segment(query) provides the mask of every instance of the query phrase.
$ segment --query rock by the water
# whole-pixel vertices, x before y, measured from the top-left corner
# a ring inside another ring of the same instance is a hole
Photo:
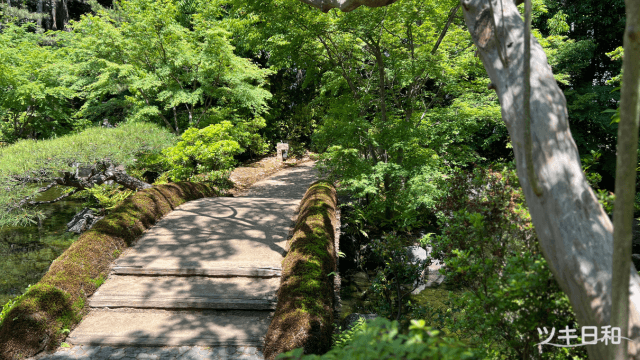
[[[405,247],[409,261],[414,264],[420,261],[424,261],[427,260],[427,251],[423,248],[419,246],[407,246],[409,247]]]
[[[85,208],[74,216],[72,220],[67,224],[67,231],[79,234],[85,231],[90,229],[95,223],[103,218],[103,216],[98,216],[94,214],[93,209]]]
[[[444,266],[438,259],[432,259],[428,268],[423,275],[422,281],[415,282],[416,289],[412,291],[412,294],[418,294],[426,288],[437,286],[441,284],[445,281],[445,276],[440,274],[438,270]],[[426,251],[424,248],[417,246],[408,246],[410,247],[405,247],[409,261],[414,264],[420,261],[427,261],[431,254],[432,249],[428,245]]]

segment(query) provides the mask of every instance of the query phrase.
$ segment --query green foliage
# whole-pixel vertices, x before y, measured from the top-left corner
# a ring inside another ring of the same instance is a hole
[[[601,187],[610,191],[614,191],[615,166],[617,135],[617,125],[611,121],[619,102],[619,93],[614,91],[615,84],[608,80],[621,72],[621,62],[610,56],[617,54],[622,45],[625,17],[625,6],[623,0],[615,0],[606,2],[587,0],[576,3],[563,3],[555,1],[543,0],[548,11],[534,21],[534,27],[538,28],[543,36],[562,34],[568,38],[567,45],[558,49],[555,64],[549,59],[554,73],[562,72],[569,75],[568,84],[560,84],[566,96],[571,131],[580,154],[588,154],[592,151],[601,151],[603,160],[591,170],[602,175]],[[566,29],[565,24],[570,24],[569,32],[561,32]]]
[[[342,331],[341,327],[338,327],[338,332],[332,335],[333,345],[334,348],[342,348],[351,343],[352,343],[356,335],[364,330],[366,321],[365,319],[361,317],[354,323],[352,325],[349,329]]]
[[[81,120],[71,119],[72,110],[68,102],[78,94],[65,83],[71,66],[64,49],[43,45],[50,40],[47,35],[35,32],[31,23],[18,26],[9,23],[0,32],[0,82],[0,142],[14,142],[19,139],[50,137],[54,135],[62,135],[85,125]]]
[[[438,316],[441,327],[464,337],[487,358],[528,358],[538,351],[533,345],[541,341],[536,328],[544,326],[576,328],[576,321],[567,297],[559,288],[539,250],[535,233],[514,171],[512,167],[498,171],[491,169],[476,168],[471,172],[459,172],[442,182],[448,191],[439,204],[439,221],[444,233],[432,237],[433,256],[445,261],[445,268],[441,271],[450,283],[460,285],[465,291],[461,297],[452,299],[451,308]],[[563,349],[559,348],[545,348],[541,356],[545,359],[563,359],[575,355],[584,355],[584,348]]]
[[[12,145],[0,148],[0,186],[12,190],[0,192],[0,226],[30,223],[39,214],[31,209],[16,208],[15,204],[25,198],[34,196],[37,190],[26,181],[17,181],[20,179],[35,178],[42,182],[49,181],[67,171],[73,171],[76,165],[90,165],[106,159],[117,165],[135,166],[137,154],[157,154],[163,149],[175,143],[175,136],[153,124],[137,123],[126,123],[114,129],[100,128],[89,128],[79,133],[42,141],[22,140]]]
[[[171,169],[167,175],[176,180],[184,180],[195,179],[196,175],[204,175],[196,177],[202,180],[216,182],[227,177],[235,163],[233,156],[244,151],[237,140],[244,135],[230,121],[224,121],[220,124],[210,125],[203,129],[190,128],[182,135],[181,140],[176,146],[167,149],[163,152]]]
[[[84,204],[86,206],[96,206],[109,211],[122,203],[125,199],[134,194],[134,191],[127,189],[121,190],[119,185],[111,185],[104,184],[100,185],[97,185],[79,192],[75,196],[81,197],[86,196],[90,197],[90,201]]]
[[[263,50],[269,52],[268,64],[282,69],[275,78],[278,97],[276,106],[296,113],[281,125],[282,133],[296,133],[299,115],[309,124],[318,122],[311,145],[321,153],[322,167],[340,182],[342,190],[363,201],[367,219],[381,227],[409,230],[420,226],[424,210],[434,205],[433,200],[439,193],[432,180],[447,173],[446,164],[454,166],[475,161],[510,159],[513,152],[507,147],[508,137],[495,92],[486,88],[490,82],[480,61],[474,54],[473,44],[461,18],[455,18],[437,51],[431,51],[455,2],[426,2],[410,0],[379,8],[362,8],[350,13],[332,11],[326,14],[300,6],[296,0],[259,2],[239,1],[238,15],[250,19],[253,31],[243,32],[238,42],[254,51]],[[552,66],[564,61],[570,43],[565,36],[543,38]],[[546,11],[542,1],[536,1],[537,12]],[[280,86],[284,79],[290,79],[287,87],[292,93]],[[566,82],[568,75],[559,73],[557,80]]]
[[[336,360],[341,359],[348,360],[409,359],[415,360],[424,359],[458,360],[471,359],[480,359],[477,355],[463,344],[450,338],[441,336],[439,331],[428,328],[423,320],[412,320],[408,334],[402,334],[399,330],[397,321],[391,321],[382,318],[378,318],[369,323],[364,323],[361,330],[357,331],[350,342],[341,347],[336,347],[322,356],[314,355],[303,355],[304,351],[300,348],[279,356],[278,359],[283,360],[303,359],[308,360]]]
[[[410,306],[409,295],[422,281],[422,275],[430,263],[429,259],[412,262],[405,245],[406,241],[395,234],[389,234],[379,239],[375,239],[370,243],[374,256],[384,262],[383,266],[378,269],[370,287],[370,293],[371,305],[377,314],[390,319],[400,320],[403,314],[403,310],[408,311]]]
[[[238,118],[242,122],[255,122],[257,117],[266,111],[266,102],[272,95],[262,87],[270,70],[261,69],[249,60],[235,55],[229,39],[232,34],[226,30],[232,20],[220,18],[219,7],[223,2],[182,2],[178,4],[173,0],[125,0],[117,3],[115,11],[100,11],[95,15],[85,14],[80,21],[72,24],[73,32],[63,37],[65,42],[73,51],[71,55],[75,64],[77,80],[75,85],[83,94],[86,100],[78,115],[95,121],[107,117],[159,121],[177,133],[188,127],[202,128],[219,121],[221,116],[226,120]]]

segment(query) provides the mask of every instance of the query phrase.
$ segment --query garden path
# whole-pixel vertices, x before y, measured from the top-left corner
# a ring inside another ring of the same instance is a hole
[[[286,252],[286,243],[297,208],[308,187],[318,176],[310,161],[281,171],[255,184],[240,196],[199,199],[183,204],[158,222],[117,260],[107,280],[89,300],[90,312],[70,334],[66,341],[71,346],[58,349],[54,354],[42,354],[33,358],[43,360],[96,359],[263,359],[260,349],[275,307],[281,272],[281,262]]]

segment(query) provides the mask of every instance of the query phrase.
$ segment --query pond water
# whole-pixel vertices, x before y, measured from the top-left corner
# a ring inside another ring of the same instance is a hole
[[[371,283],[369,279],[373,279],[375,276],[374,272],[367,273],[363,271],[350,271],[345,274],[341,274],[341,288],[340,293],[342,304],[340,320],[342,320],[351,313],[369,313],[369,302],[367,298],[367,293]],[[456,296],[463,292],[459,289],[453,288],[444,283],[443,284],[425,289],[418,294],[409,296],[412,303],[425,306],[426,305],[434,309],[446,308],[445,301],[449,300],[450,295]]]
[[[37,283],[47,271],[53,260],[61,254],[77,239],[78,235],[66,232],[66,224],[72,219],[74,215],[82,209],[82,201],[73,199],[50,204],[39,205],[39,209],[45,213],[46,219],[39,225],[23,227],[10,227],[0,228],[0,307],[17,296],[22,294],[27,286]],[[61,195],[61,189],[55,187],[40,195],[37,200],[51,200]]]

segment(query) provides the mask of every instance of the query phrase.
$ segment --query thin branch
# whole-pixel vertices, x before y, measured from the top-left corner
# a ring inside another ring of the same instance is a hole
[[[460,2],[457,6],[450,11],[448,19],[438,39],[431,52],[433,56],[436,52],[442,41],[448,30],[448,29],[454,18],[461,6]]]

